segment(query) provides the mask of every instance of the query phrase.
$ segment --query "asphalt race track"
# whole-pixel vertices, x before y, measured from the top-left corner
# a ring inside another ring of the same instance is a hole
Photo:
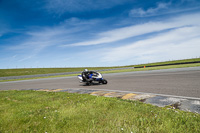
[[[55,78],[45,79],[29,80],[23,81],[1,82],[0,85],[0,90],[5,90],[38,89],[53,89],[66,88],[71,89],[76,88],[93,89],[97,89],[101,90],[102,89],[115,90],[128,91],[139,92],[152,93],[168,95],[182,96],[200,98],[200,67],[196,67],[192,68],[180,68],[174,69],[156,70],[152,71],[130,72],[123,73],[107,74],[103,74],[104,78],[108,80],[108,85],[97,85],[85,86],[84,84],[80,83],[77,77],[71,77]]]

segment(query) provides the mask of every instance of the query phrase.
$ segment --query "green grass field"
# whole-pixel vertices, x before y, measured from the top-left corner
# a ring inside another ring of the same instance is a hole
[[[150,67],[142,68],[130,69],[118,70],[106,71],[101,72],[103,73],[113,73],[126,72],[141,71],[155,70],[166,69],[179,68],[192,67],[196,67],[200,66],[200,63],[196,63],[194,64],[188,64],[174,65],[164,66]]]
[[[172,64],[177,63],[184,63],[191,62],[200,61],[200,58],[192,58],[194,59],[189,59],[179,60],[167,61],[163,62],[159,62],[144,64],[134,65],[130,65],[130,67],[136,67],[149,66],[162,65]]]
[[[56,73],[71,72],[75,72],[82,71],[86,68],[28,68],[26,69],[0,69],[0,77],[15,76],[29,75],[44,74]],[[90,67],[87,69],[93,70],[108,69],[115,68],[119,68],[117,67]]]
[[[165,69],[178,68],[191,67],[195,67],[200,66],[200,63],[194,63],[196,64],[191,64],[175,65],[166,66],[150,67],[142,68],[132,69],[134,68],[130,69],[116,70],[108,71],[104,71],[100,72],[103,74],[110,73],[115,73],[126,72],[141,71],[156,70]],[[16,81],[21,80],[29,80],[34,79],[49,78],[53,78],[62,77],[73,76],[77,76],[77,74],[70,74],[68,75],[64,75],[50,76],[42,77],[26,78],[14,79],[4,80],[0,80],[0,82]]]
[[[0,132],[3,133],[9,132],[20,133],[32,133],[34,132],[41,133],[103,133],[171,133],[177,132],[179,133],[185,132],[186,133],[200,133],[200,115],[183,111],[165,108],[161,108],[151,105],[136,101],[123,100],[115,98],[98,97],[85,94],[78,94],[63,92],[50,92],[28,91],[0,91]]]
[[[15,76],[29,75],[44,74],[56,73],[71,72],[75,72],[82,71],[86,68],[30,68],[28,69],[0,69],[0,77]],[[132,67],[137,67],[153,65],[159,65],[175,63],[189,62],[196,61],[200,61],[200,58],[197,58],[193,59],[179,60],[173,61],[161,62],[145,64],[136,65],[128,66],[112,67],[90,67],[86,69],[92,70],[96,70],[107,69],[115,68]],[[170,68],[177,67],[177,65],[171,65],[172,67]],[[156,67],[152,69],[156,69],[159,67]],[[137,70],[139,69],[134,69]]]

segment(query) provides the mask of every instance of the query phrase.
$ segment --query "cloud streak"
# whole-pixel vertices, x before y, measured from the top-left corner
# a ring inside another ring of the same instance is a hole
[[[28,60],[35,57],[36,56],[42,51],[49,47],[59,45],[63,40],[62,41],[63,34],[66,34],[66,31],[59,27],[53,28],[39,28],[39,26],[36,30],[34,27],[34,30],[29,30],[25,33],[27,37],[25,38],[27,39],[22,39],[21,41],[17,41],[15,45],[7,47],[7,49],[16,52],[20,52],[22,56],[23,55],[21,59],[19,59],[20,62]]]
[[[101,60],[103,62],[115,62],[125,60],[133,61],[134,60],[147,60],[151,62],[155,61],[161,61],[166,60],[171,58],[174,59],[181,59],[191,57],[191,56],[195,57],[199,54],[200,44],[199,46],[200,40],[200,36],[199,29],[200,31],[200,26],[192,26],[188,27],[184,27],[172,30],[168,32],[160,34],[152,38],[139,41],[127,45],[114,48],[110,50],[105,54]]]
[[[129,16],[132,17],[140,17],[138,18],[146,17],[150,17],[164,15],[180,13],[183,13],[188,11],[197,10],[200,8],[200,4],[198,0],[182,0],[178,2],[173,0],[169,0],[171,1],[164,3],[165,2],[161,2],[157,3],[156,7],[150,7],[146,9],[142,8],[144,7],[135,8],[131,10],[130,9]]]
[[[131,16],[141,16],[139,17],[151,15],[156,13],[160,11],[168,9],[168,7],[172,4],[170,3],[159,3],[158,2],[157,7],[153,8],[150,8],[146,10],[142,9],[143,8],[132,9],[129,14]]]
[[[57,14],[60,15],[67,13],[82,12],[96,10],[108,9],[113,7],[119,5],[123,4],[127,2],[130,2],[130,0],[97,0],[64,0],[45,0],[46,4],[45,9],[46,9],[51,13]]]
[[[59,46],[68,42],[72,42],[78,39],[73,36],[77,35],[75,37],[80,36],[76,34],[79,33],[83,32],[88,29],[89,26],[98,24],[100,20],[95,20],[97,19],[87,21],[81,20],[77,18],[72,18],[65,20],[58,25],[57,25],[53,27],[30,27],[22,34],[27,36],[25,37],[27,38],[19,39],[12,45],[5,48],[9,51],[18,52],[16,53],[20,52],[20,54],[24,56],[18,60],[21,62],[24,61],[29,60],[36,57],[42,53],[44,51],[50,47],[56,49],[56,48],[60,48]]]
[[[174,28],[178,28],[190,25],[197,25],[200,20],[200,14],[196,14],[192,15],[188,15],[182,16],[175,18],[169,19],[165,21],[151,22],[125,27],[112,30],[100,33],[97,35],[96,39],[91,40],[87,41],[79,42],[76,43],[63,45],[63,47],[76,46],[84,46],[97,45],[106,43],[110,43],[118,41],[132,37],[143,35],[150,33],[160,32],[165,30],[169,30]]]

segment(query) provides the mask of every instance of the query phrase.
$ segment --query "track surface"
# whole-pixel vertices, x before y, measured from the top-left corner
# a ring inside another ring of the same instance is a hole
[[[42,79],[22,81],[4,82],[0,83],[0,90],[27,89],[49,89],[68,88],[72,89],[74,88],[97,89],[119,90],[124,91],[130,91],[139,92],[152,93],[170,95],[193,97],[200,98],[200,67],[193,68],[181,68],[177,69],[157,70],[152,71],[132,72],[123,73],[109,74],[103,74],[104,78],[108,80],[108,85],[98,85],[86,86],[78,81],[77,77],[52,78],[50,79]]]

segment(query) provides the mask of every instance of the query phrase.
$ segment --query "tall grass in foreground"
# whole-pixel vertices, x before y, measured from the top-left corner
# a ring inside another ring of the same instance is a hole
[[[0,133],[9,132],[19,133],[23,132],[32,133],[30,132],[44,133],[90,133],[88,132],[109,133],[126,133],[137,132],[135,133],[148,132],[166,133],[173,132],[187,132],[196,133],[200,132],[200,115],[198,114],[190,113],[177,110],[173,110],[165,108],[161,108],[139,102],[140,101],[131,101],[112,98],[98,97],[85,94],[74,94],[63,92],[48,92],[26,91],[0,91]]]

